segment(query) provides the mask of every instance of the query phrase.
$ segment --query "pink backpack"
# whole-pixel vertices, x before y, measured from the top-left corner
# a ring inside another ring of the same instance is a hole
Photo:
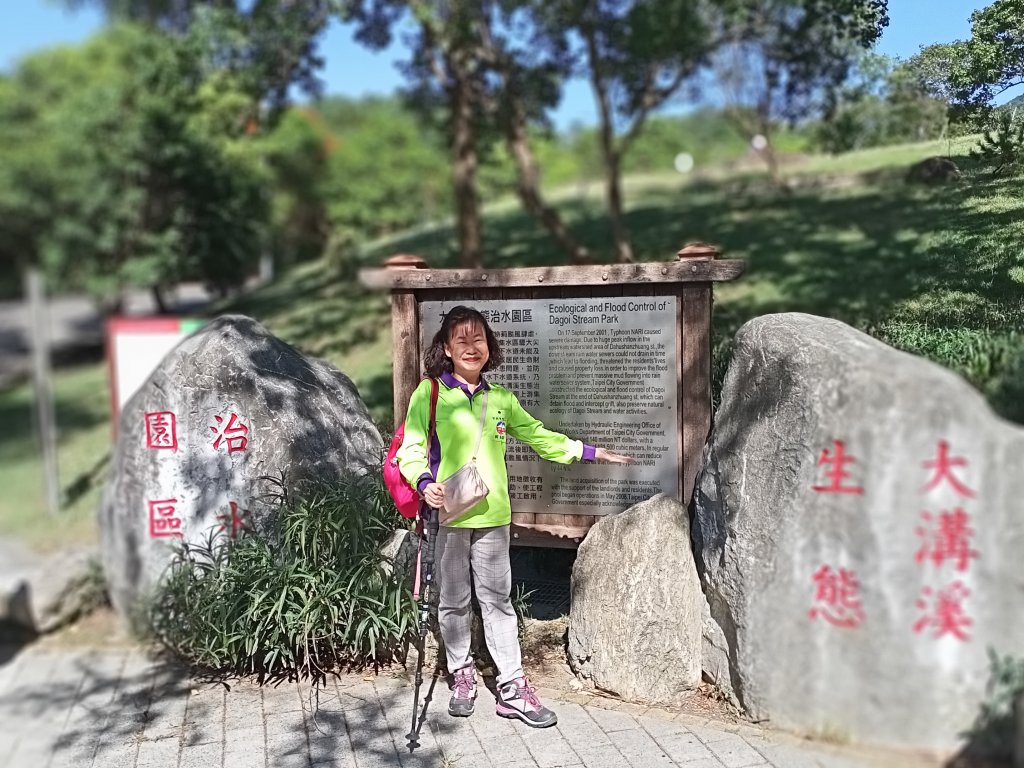
[[[407,518],[416,518],[420,503],[420,498],[416,489],[408,483],[399,470],[396,455],[403,442],[405,425],[403,421],[396,431],[390,445],[383,468],[383,474],[384,482],[400,514]],[[436,410],[439,388],[437,379],[431,379],[431,391],[429,432],[427,444],[428,455],[435,431],[436,421]]]

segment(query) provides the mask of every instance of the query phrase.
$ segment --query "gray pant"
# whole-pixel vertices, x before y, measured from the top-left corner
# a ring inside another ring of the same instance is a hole
[[[481,609],[486,643],[498,670],[497,683],[501,685],[523,675],[517,620],[510,598],[512,584],[509,551],[510,533],[508,525],[481,529],[440,528],[436,548],[436,560],[438,564],[439,598],[438,615],[441,633],[445,647],[449,673],[471,665],[471,629],[472,625],[470,569],[477,599]]]

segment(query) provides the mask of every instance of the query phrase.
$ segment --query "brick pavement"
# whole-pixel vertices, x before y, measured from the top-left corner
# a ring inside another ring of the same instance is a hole
[[[407,767],[458,768],[860,768],[864,766],[933,766],[910,756],[863,752],[814,744],[783,734],[749,726],[723,723],[576,694],[540,691],[559,715],[558,726],[540,731],[493,715],[493,697],[482,687],[475,716],[467,719],[450,719],[445,710],[449,691],[443,680],[437,680],[420,735],[421,746],[410,754],[405,737],[411,722],[411,683],[395,676],[342,676],[317,691],[302,683],[259,687],[247,681],[225,685],[194,682],[180,668],[145,657],[140,651],[56,651],[28,649],[0,665],[0,768],[348,768]]]

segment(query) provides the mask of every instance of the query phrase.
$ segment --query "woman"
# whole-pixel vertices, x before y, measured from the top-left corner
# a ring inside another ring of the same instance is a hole
[[[476,465],[489,491],[485,498],[440,528],[436,544],[439,593],[438,617],[454,691],[448,709],[451,716],[464,717],[473,713],[477,687],[471,653],[471,569],[482,616],[486,642],[497,669],[497,715],[520,719],[534,728],[555,725],[556,715],[541,703],[523,671],[515,614],[510,600],[511,572],[509,555],[511,512],[505,456],[506,433],[531,446],[542,458],[561,463],[592,459],[620,464],[633,463],[632,458],[585,444],[548,429],[524,410],[512,392],[488,381],[481,375],[501,364],[502,356],[498,341],[481,313],[460,305],[448,312],[425,357],[427,375],[439,380],[435,437],[428,448],[431,383],[425,379],[411,395],[405,426],[405,437],[397,456],[400,471],[432,508],[442,509],[445,503],[445,480],[476,455]]]

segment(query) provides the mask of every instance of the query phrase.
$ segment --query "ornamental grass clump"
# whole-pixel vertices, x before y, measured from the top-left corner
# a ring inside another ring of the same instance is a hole
[[[380,480],[362,477],[286,491],[283,486],[264,502],[277,507],[266,532],[243,531],[235,540],[214,533],[204,545],[182,544],[149,606],[146,619],[153,638],[171,652],[198,667],[221,674],[257,675],[260,679],[306,677],[317,679],[336,669],[378,665],[402,658],[415,632],[415,607],[402,573],[393,573],[380,551],[401,521]]]

